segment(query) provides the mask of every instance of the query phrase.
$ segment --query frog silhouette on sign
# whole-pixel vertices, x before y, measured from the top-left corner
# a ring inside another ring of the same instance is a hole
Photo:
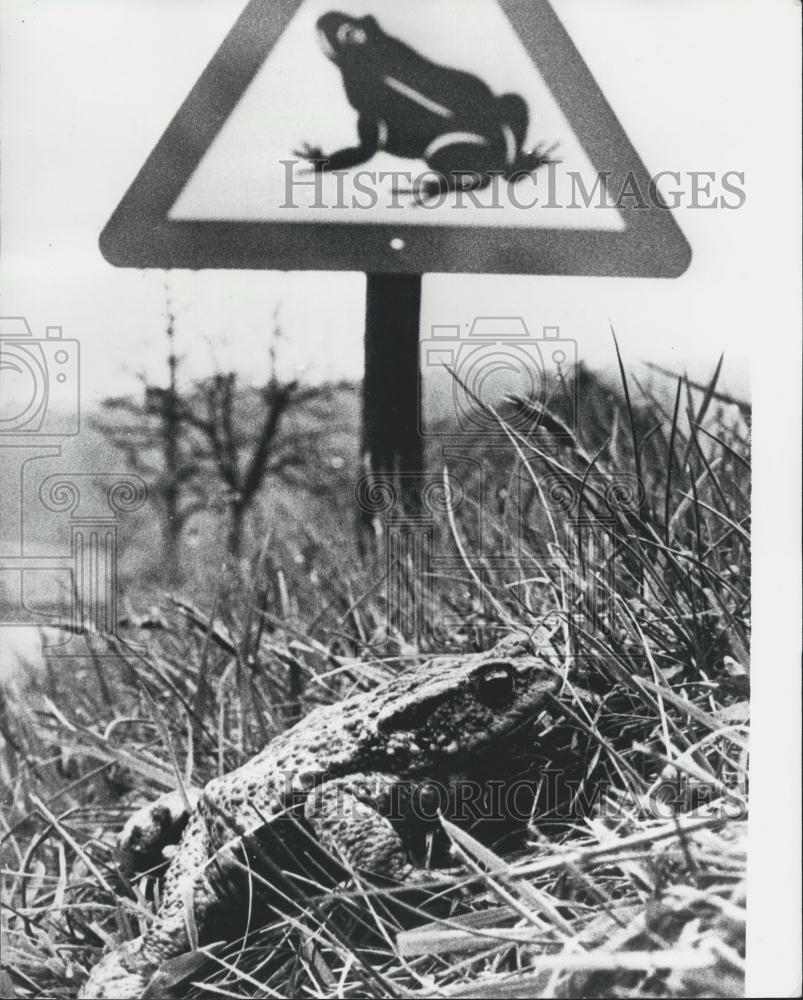
[[[424,160],[434,174],[416,187],[416,200],[419,204],[446,192],[474,190],[486,187],[496,175],[512,181],[551,161],[550,150],[535,149],[528,152],[522,149],[529,123],[528,105],[520,95],[511,93],[496,97],[486,83],[473,74],[433,63],[399,40],[383,32],[374,16],[354,18],[340,12],[327,12],[316,23],[321,49],[340,70],[347,98],[358,113],[359,144],[326,155],[319,147],[306,144],[296,154],[310,161],[316,172],[344,170],[364,163],[380,150],[402,157]]]

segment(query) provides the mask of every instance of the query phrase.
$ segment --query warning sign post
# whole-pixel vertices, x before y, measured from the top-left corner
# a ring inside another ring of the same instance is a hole
[[[689,266],[691,251],[643,163],[552,7],[546,0],[405,0],[251,0],[152,152],[100,235],[101,251],[112,264],[125,267],[356,270],[368,274],[363,440],[371,468],[378,473],[419,470],[417,337],[423,273],[486,273],[677,278]]]

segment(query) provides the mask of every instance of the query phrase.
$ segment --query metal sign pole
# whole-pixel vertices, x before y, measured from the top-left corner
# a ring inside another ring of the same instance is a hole
[[[422,275],[369,274],[366,285],[365,360],[362,420],[362,455],[366,473],[377,480],[389,483],[409,513],[416,505],[418,491],[413,484],[420,485],[418,474],[424,467],[423,444],[419,429],[420,378],[418,356]],[[361,534],[372,523],[372,513],[361,509],[359,517]]]

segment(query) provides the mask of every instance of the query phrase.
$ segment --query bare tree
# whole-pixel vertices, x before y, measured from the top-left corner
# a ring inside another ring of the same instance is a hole
[[[126,455],[129,466],[147,481],[161,513],[167,575],[172,581],[180,576],[180,544],[183,528],[195,513],[214,508],[222,493],[227,512],[226,549],[235,558],[242,554],[246,519],[268,477],[275,476],[297,485],[303,482],[303,469],[316,461],[318,439],[332,428],[319,417],[306,427],[296,427],[289,433],[283,433],[288,410],[314,400],[325,406],[330,390],[300,386],[297,380],[283,381],[277,376],[276,345],[282,333],[275,324],[269,346],[269,374],[265,385],[256,390],[241,385],[235,372],[220,372],[180,389],[178,376],[180,361],[175,349],[175,318],[167,298],[168,377],[166,387],[153,385],[143,378],[144,394],[142,402],[131,397],[108,398],[103,405],[107,413],[124,414],[124,420],[94,422],[110,441]]]
[[[166,388],[154,385],[141,376],[144,397],[141,401],[129,396],[107,398],[102,405],[111,420],[94,420],[94,425],[126,458],[128,468],[142,476],[148,484],[150,495],[160,515],[164,545],[163,567],[168,582],[173,583],[180,578],[180,542],[186,522],[204,506],[197,494],[197,481],[200,469],[183,421],[184,404],[179,392],[178,381],[180,361],[175,344],[175,318],[168,290],[166,286],[166,335],[168,343],[167,363],[168,377]]]
[[[258,391],[261,413],[247,414],[247,393],[240,390],[236,373],[220,373],[198,384],[194,398],[184,408],[183,417],[202,437],[205,447],[197,452],[205,468],[211,467],[224,488],[229,515],[226,550],[234,557],[241,555],[246,515],[251,510],[267,476],[286,478],[290,470],[303,468],[309,457],[308,448],[318,435],[314,432],[297,433],[284,440],[279,436],[283,420],[290,406],[297,406],[319,394],[318,390],[300,387],[297,381],[281,382],[273,370],[264,388]]]

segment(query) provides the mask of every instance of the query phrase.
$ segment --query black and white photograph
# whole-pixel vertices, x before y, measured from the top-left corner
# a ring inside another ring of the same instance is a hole
[[[785,997],[801,990],[801,3],[788,0],[0,0],[0,998],[42,1000]]]

